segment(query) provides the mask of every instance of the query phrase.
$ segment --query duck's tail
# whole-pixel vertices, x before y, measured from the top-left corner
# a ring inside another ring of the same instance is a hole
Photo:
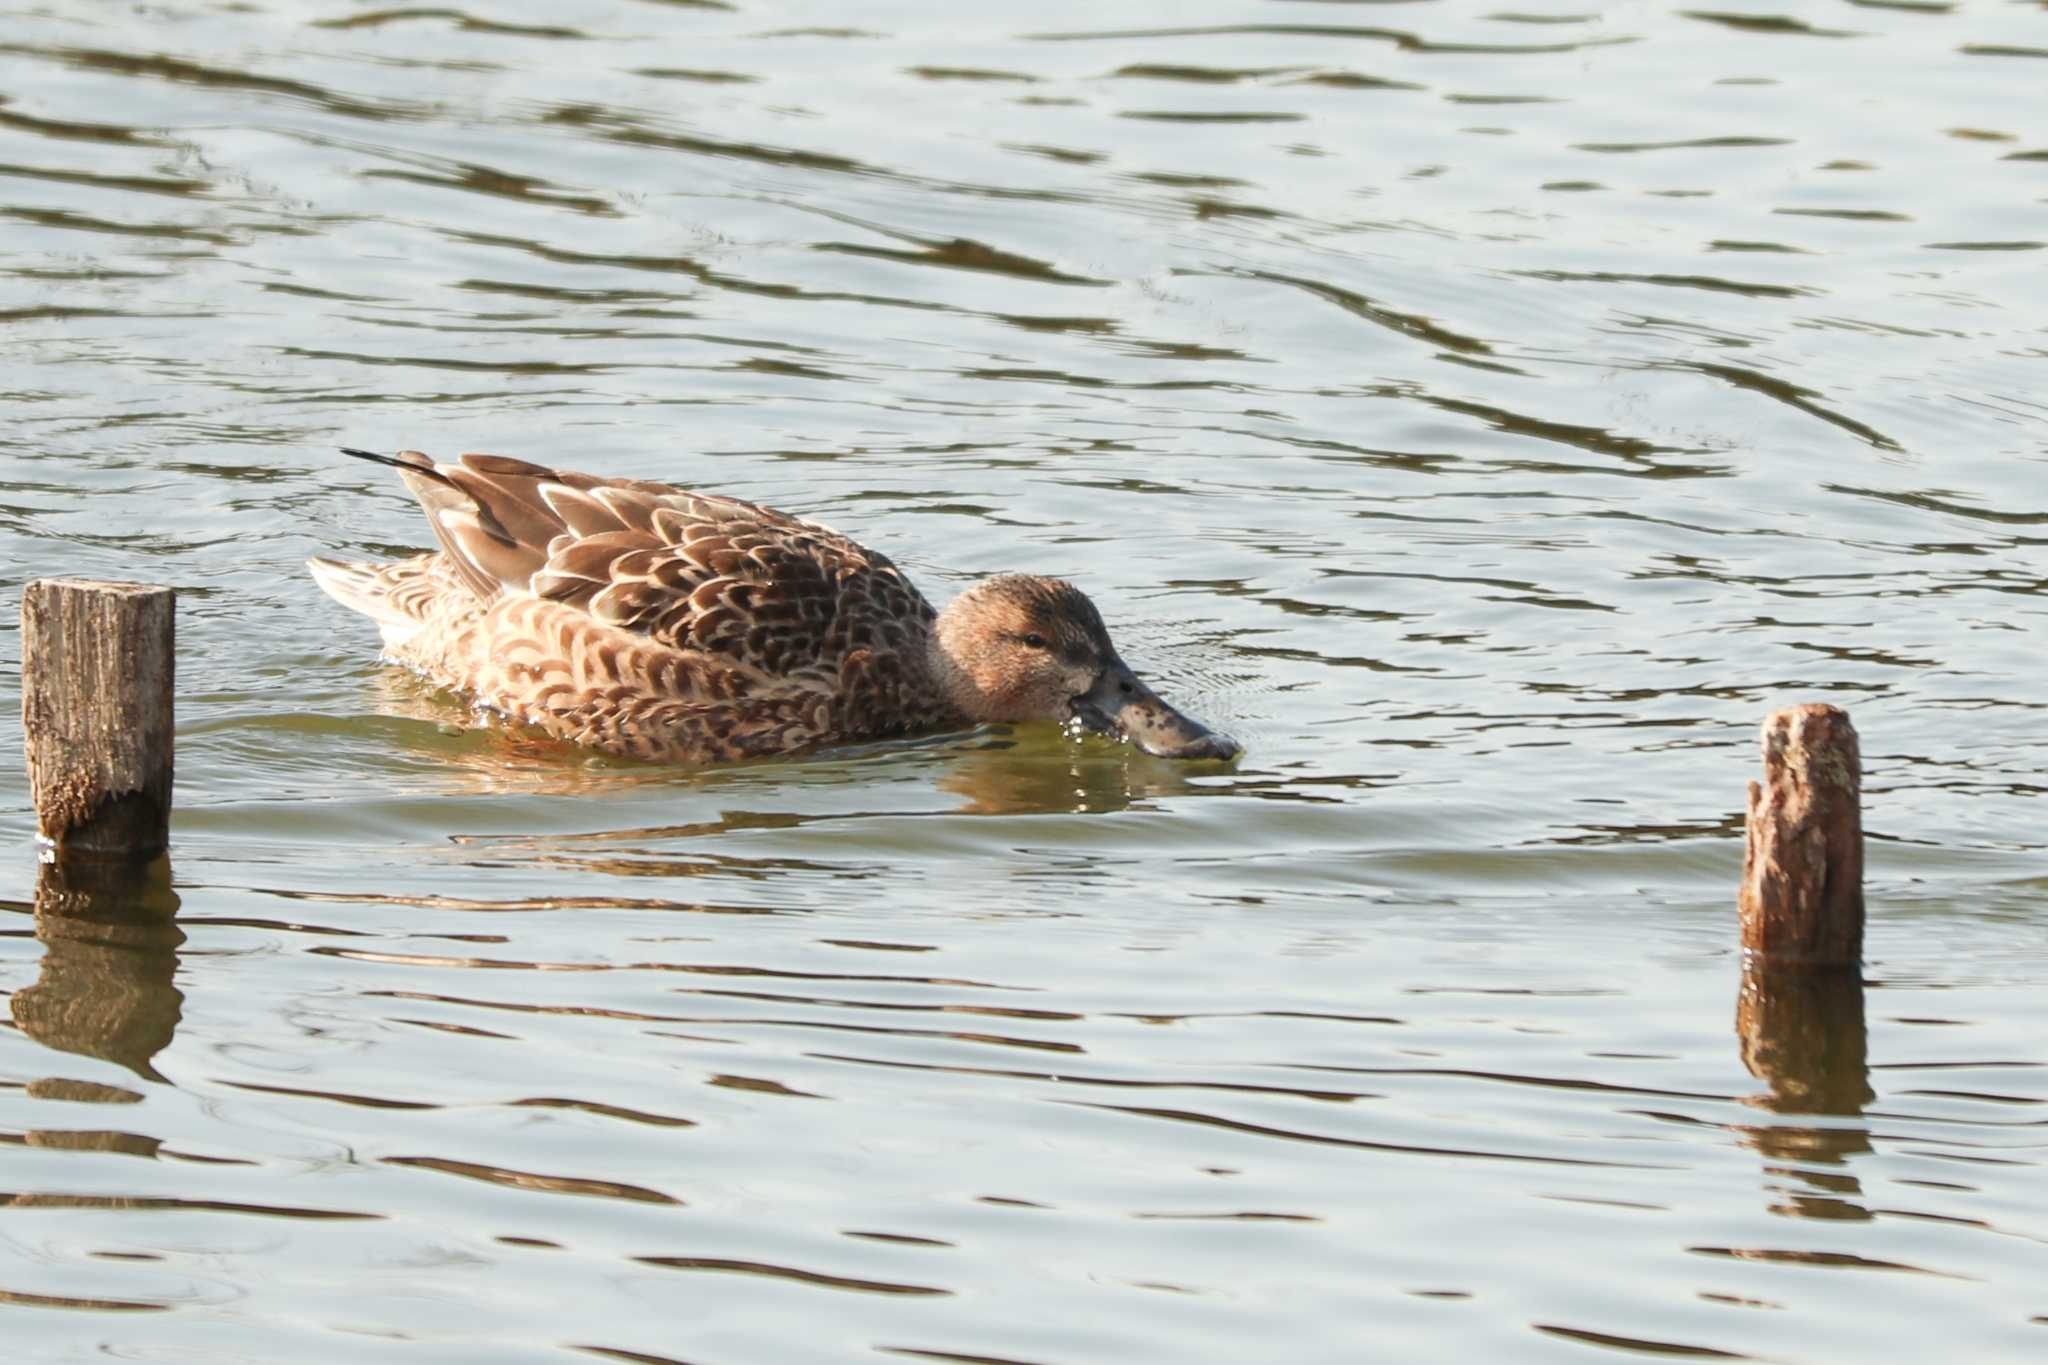
[[[305,562],[317,584],[333,599],[352,609],[375,618],[381,618],[387,608],[380,606],[386,596],[378,590],[376,579],[379,571],[389,565],[364,562],[347,562],[314,556]]]
[[[395,563],[347,562],[313,556],[306,563],[319,587],[336,601],[372,619],[378,626],[388,650],[404,644],[424,624],[415,602],[408,602],[402,588],[409,580],[420,577],[424,566],[418,560]]]

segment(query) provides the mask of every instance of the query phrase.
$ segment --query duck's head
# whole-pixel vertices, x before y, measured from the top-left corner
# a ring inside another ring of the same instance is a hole
[[[934,673],[953,706],[976,722],[1077,721],[1089,729],[1129,739],[1149,754],[1182,759],[1235,757],[1241,746],[1180,713],[1156,695],[1118,656],[1095,605],[1078,589],[1060,579],[1008,574],[984,580],[950,603],[936,622],[932,647]]]

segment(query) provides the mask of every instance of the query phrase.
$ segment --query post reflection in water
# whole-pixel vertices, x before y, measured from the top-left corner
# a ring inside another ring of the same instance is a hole
[[[38,979],[11,996],[11,1016],[25,1034],[47,1047],[115,1062],[150,1080],[163,1081],[151,1061],[173,1039],[184,997],[174,983],[178,949],[185,937],[174,921],[179,901],[172,887],[167,856],[138,867],[81,861],[44,863],[35,896],[36,936],[45,947]]]
[[[1752,1097],[1750,1103],[1779,1115],[1858,1120],[1875,1096],[1869,1081],[1863,983],[1858,969],[1819,971],[1752,960],[1745,964],[1736,1020],[1745,1068],[1769,1086],[1769,1093]],[[1860,1181],[1850,1173],[1812,1170],[1813,1166],[1841,1166],[1872,1149],[1867,1126],[1860,1123],[1770,1124],[1748,1127],[1744,1140],[1767,1159],[1767,1170],[1773,1177],[1790,1177],[1801,1185],[1771,1211],[1797,1216],[1841,1220],[1866,1220],[1872,1215],[1857,1201],[1862,1193]]]

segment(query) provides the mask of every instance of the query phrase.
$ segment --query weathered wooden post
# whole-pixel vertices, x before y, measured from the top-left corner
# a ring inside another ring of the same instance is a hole
[[[174,593],[168,587],[44,578],[27,584],[21,605],[22,709],[27,767],[41,835],[50,844],[35,896],[36,933],[46,948],[39,981],[14,992],[8,1006],[16,1026],[45,1045],[115,1060],[158,1080],[149,1060],[173,1035],[182,998],[172,984],[180,933],[174,922],[178,906],[166,852],[172,796],[174,725]]]
[[[1808,704],[1773,712],[1762,725],[1764,781],[1749,783],[1744,877],[1738,900],[1744,958],[1737,1021],[1745,1067],[1773,1089],[1769,1107],[1788,1113],[1855,1114],[1874,1097],[1868,1083],[1867,1040],[1860,971],[1865,917],[1858,736],[1846,712],[1826,704]]]
[[[146,860],[166,850],[172,797],[174,725],[174,598],[172,589],[141,584],[43,578],[27,584],[21,606],[22,708],[27,764],[40,830],[59,860],[79,855]]]
[[[1861,965],[1864,913],[1859,739],[1846,711],[1826,704],[1808,704],[1773,712],[1761,729],[1765,780],[1748,784],[1746,865],[1738,904],[1745,952],[1773,963],[1823,969],[1853,969]]]

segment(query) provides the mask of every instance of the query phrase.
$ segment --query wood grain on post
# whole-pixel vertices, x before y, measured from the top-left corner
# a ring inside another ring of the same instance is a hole
[[[172,795],[174,724],[174,594],[171,589],[139,584],[42,578],[27,585],[21,602],[22,704],[27,767],[41,832],[59,855],[151,857],[166,848]]]
[[[1858,736],[1846,712],[1826,704],[1808,704],[1773,712],[1762,726],[1764,781],[1749,783],[1744,874],[1738,902],[1743,948],[1755,958],[1773,964],[1817,968],[1853,968],[1860,965],[1865,914]]]

